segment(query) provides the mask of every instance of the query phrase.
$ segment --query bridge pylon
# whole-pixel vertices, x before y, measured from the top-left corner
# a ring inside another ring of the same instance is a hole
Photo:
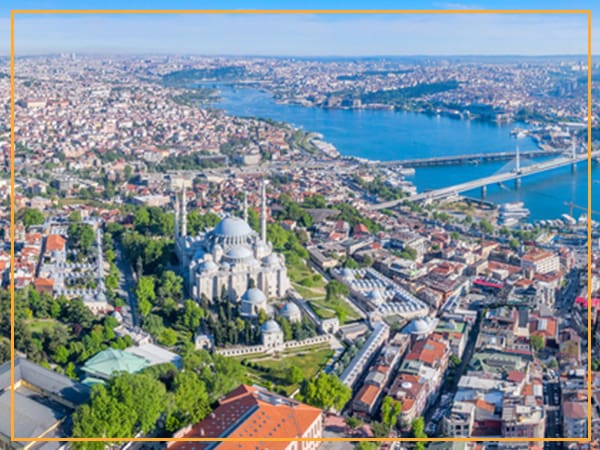
[[[516,150],[516,158],[515,162],[516,162],[515,171],[518,175],[519,174],[521,173],[520,160],[520,151],[519,146],[517,143]]]
[[[576,149],[576,140],[574,136],[572,139],[571,154],[571,158],[573,161],[573,163],[571,165],[571,171],[572,173],[576,172],[576,160],[577,156]]]

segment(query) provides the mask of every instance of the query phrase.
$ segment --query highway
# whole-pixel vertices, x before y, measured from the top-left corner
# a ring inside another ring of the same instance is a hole
[[[513,171],[505,173],[497,174],[466,182],[444,188],[437,189],[422,193],[413,195],[405,198],[371,205],[370,208],[375,210],[391,208],[406,201],[417,202],[429,200],[437,200],[452,196],[478,188],[482,188],[495,183],[501,183],[552,170],[585,161],[589,158],[587,154],[578,154],[575,158],[565,156],[523,167],[518,171]],[[596,158],[600,156],[600,151],[596,151],[592,153],[592,158]]]

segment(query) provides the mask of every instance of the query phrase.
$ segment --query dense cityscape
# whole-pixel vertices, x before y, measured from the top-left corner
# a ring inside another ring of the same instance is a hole
[[[493,449],[580,448],[578,442],[539,442],[543,438],[600,436],[600,330],[597,326],[600,284],[597,223],[593,221],[592,278],[588,279],[588,208],[569,202],[570,212],[552,219],[531,221],[523,202],[495,204],[468,189],[440,190],[428,197],[411,181],[415,171],[432,164],[465,165],[461,160],[386,161],[348,156],[321,134],[271,117],[236,116],[216,107],[224,87],[268,92],[278,103],[325,109],[407,111],[455,120],[513,124],[514,135],[531,137],[539,153],[575,170],[587,153],[587,66],[584,58],[282,58],[149,56],[107,57],[66,54],[17,58],[15,73],[15,189],[14,264],[11,268],[9,81],[7,60],[0,68],[1,225],[0,410],[11,409],[10,346],[10,284],[15,288],[15,437],[105,437],[113,448],[421,449]],[[103,442],[11,442],[10,420],[5,414],[0,421],[0,448],[106,448]],[[253,438],[255,443],[200,442],[128,443],[132,437],[172,438]],[[402,439],[427,437],[524,438],[509,442],[409,442]],[[516,152],[515,183],[528,183]],[[297,441],[301,438],[349,438],[344,442]],[[597,107],[592,117],[592,140],[597,139]],[[353,441],[368,438],[396,438],[389,442]],[[588,380],[588,351],[593,377]]]

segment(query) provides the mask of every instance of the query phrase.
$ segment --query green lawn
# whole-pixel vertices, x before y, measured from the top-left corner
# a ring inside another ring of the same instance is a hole
[[[30,330],[32,334],[40,335],[44,330],[51,330],[56,327],[61,325],[57,320],[53,319],[31,319],[26,321],[28,329]]]
[[[337,316],[339,317],[339,312],[341,312],[345,319],[340,321],[344,323],[359,319],[360,317],[352,307],[344,300],[337,298],[330,300],[320,299],[308,300],[317,315],[321,318],[325,319]]]
[[[284,389],[288,395],[298,388],[299,384],[288,384],[287,378],[290,368],[295,366],[301,369],[305,379],[313,378],[326,364],[335,352],[326,344],[289,351],[281,355],[264,357],[258,355],[257,359],[250,359],[252,363],[268,370],[265,371],[246,366],[248,379],[255,382],[270,382]]]

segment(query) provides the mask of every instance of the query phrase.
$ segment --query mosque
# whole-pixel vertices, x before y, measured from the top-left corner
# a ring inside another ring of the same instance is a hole
[[[261,231],[260,235],[248,226],[248,207],[246,194],[244,198],[244,218],[229,216],[222,219],[213,230],[194,236],[187,236],[187,216],[185,186],[182,191],[182,202],[176,194],[175,235],[175,250],[180,263],[186,287],[190,296],[196,301],[200,301],[205,296],[211,303],[220,298],[224,289],[227,300],[234,302],[242,301],[241,313],[249,317],[255,317],[262,308],[268,313],[266,299],[284,297],[290,286],[284,256],[273,252],[271,243],[267,241],[266,225],[267,221],[266,202],[266,183],[261,184]]]

